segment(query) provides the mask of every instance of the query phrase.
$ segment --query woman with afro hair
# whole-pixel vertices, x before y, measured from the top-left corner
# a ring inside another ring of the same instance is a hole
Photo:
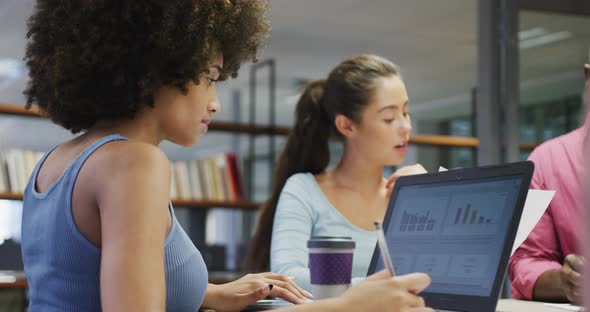
[[[242,62],[253,61],[268,36],[270,28],[267,16],[267,1],[243,0],[168,0],[164,1],[98,0],[38,0],[28,24],[28,40],[25,58],[31,76],[25,91],[28,109],[34,105],[55,123],[80,135],[55,147],[42,158],[35,168],[24,194],[22,236],[23,259],[30,292],[30,311],[197,311],[200,307],[223,311],[237,311],[267,296],[280,297],[294,303],[304,303],[310,296],[289,277],[271,273],[250,274],[232,283],[218,285],[208,284],[208,273],[200,253],[179,225],[170,202],[170,162],[158,146],[164,139],[183,146],[192,146],[207,129],[213,115],[221,109],[215,83],[236,76]],[[415,294],[428,285],[428,277],[421,274],[389,279],[384,271],[369,278],[340,298],[293,306],[292,311],[372,310],[381,311],[426,311],[423,300]]]

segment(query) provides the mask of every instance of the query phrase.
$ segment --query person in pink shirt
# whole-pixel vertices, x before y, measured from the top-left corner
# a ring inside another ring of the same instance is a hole
[[[584,242],[584,254],[585,258],[590,258],[590,194],[584,193],[585,206],[584,207]],[[585,260],[584,275],[584,294],[583,298],[590,298],[590,262]],[[590,88],[590,51],[589,54],[589,64],[585,64],[586,82],[586,106],[587,112],[590,112]],[[586,154],[585,161],[586,166],[590,167],[590,149],[590,127],[587,127],[587,135],[585,143],[585,149],[584,156]],[[585,182],[584,186],[586,190],[590,188],[590,174],[585,173]],[[590,312],[590,299],[584,299],[585,309]],[[590,113],[587,115],[586,124],[590,121]]]
[[[529,157],[535,164],[535,170],[531,183],[531,189],[556,190],[555,195],[547,210],[523,244],[514,252],[509,263],[509,270],[512,286],[511,291],[513,298],[518,299],[557,302],[579,302],[580,296],[579,291],[582,282],[581,273],[584,261],[581,255],[580,241],[582,233],[580,221],[582,217],[583,197],[582,189],[585,160],[583,156],[584,143],[590,122],[585,122],[583,126],[571,132],[538,146]],[[586,79],[585,96],[587,103],[590,99],[590,65],[586,64],[584,71]]]

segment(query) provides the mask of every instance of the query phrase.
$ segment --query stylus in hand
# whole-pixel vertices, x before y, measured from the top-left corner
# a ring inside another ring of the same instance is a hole
[[[390,273],[392,277],[396,275],[395,271],[388,248],[388,247],[383,230],[381,223],[375,220],[374,225],[378,235],[378,245],[383,262],[385,266]]]

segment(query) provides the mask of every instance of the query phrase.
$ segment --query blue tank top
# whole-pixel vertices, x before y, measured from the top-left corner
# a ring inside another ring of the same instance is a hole
[[[78,174],[86,159],[97,149],[108,142],[128,139],[119,135],[111,135],[98,140],[85,149],[67,168],[62,175],[43,193],[36,192],[35,186],[39,169],[51,151],[44,156],[36,166],[24,193],[22,224],[22,251],[25,271],[29,285],[30,305],[30,312],[77,311],[101,311],[100,290],[100,268],[101,250],[83,236],[75,224],[71,209],[72,192]],[[166,311],[191,312],[197,311],[203,300],[208,283],[208,272],[201,255],[177,221],[172,205],[168,204],[172,218],[171,229],[165,240]]]

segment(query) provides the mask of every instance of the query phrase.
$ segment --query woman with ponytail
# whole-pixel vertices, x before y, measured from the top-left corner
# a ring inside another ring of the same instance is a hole
[[[373,55],[362,55],[344,61],[331,71],[327,79],[314,81],[307,85],[296,107],[295,124],[275,170],[271,197],[264,207],[245,267],[253,271],[265,271],[269,269],[296,278],[298,284],[309,290],[308,252],[305,244],[311,236],[352,236],[357,246],[354,253],[353,277],[364,278],[366,274],[376,241],[376,236],[372,229],[373,221],[383,219],[393,184],[400,175],[424,173],[424,168],[418,165],[401,168],[388,180],[383,177],[383,167],[399,165],[404,159],[411,129],[406,88],[395,65],[386,59]],[[335,168],[326,170],[330,160],[329,138],[342,138],[344,142],[343,156]]]
[[[28,23],[26,59],[30,78],[26,92],[28,109],[34,104],[54,122],[73,133],[83,132],[46,153],[36,166],[24,193],[21,246],[28,286],[30,312],[46,311],[77,312],[151,311],[192,312],[201,309],[220,311],[241,311],[248,305],[268,296],[279,297],[296,304],[284,312],[343,311],[431,312],[417,294],[431,283],[425,273],[392,278],[384,271],[374,274],[361,284],[338,298],[306,303],[309,296],[287,276],[271,273],[250,274],[227,284],[208,284],[208,272],[201,254],[179,224],[170,201],[170,162],[158,145],[165,140],[183,146],[192,146],[206,132],[213,116],[221,109],[216,82],[236,76],[242,63],[255,59],[269,32],[268,1],[248,0],[205,1],[185,0],[151,1],[114,0],[37,0],[34,12]]]

